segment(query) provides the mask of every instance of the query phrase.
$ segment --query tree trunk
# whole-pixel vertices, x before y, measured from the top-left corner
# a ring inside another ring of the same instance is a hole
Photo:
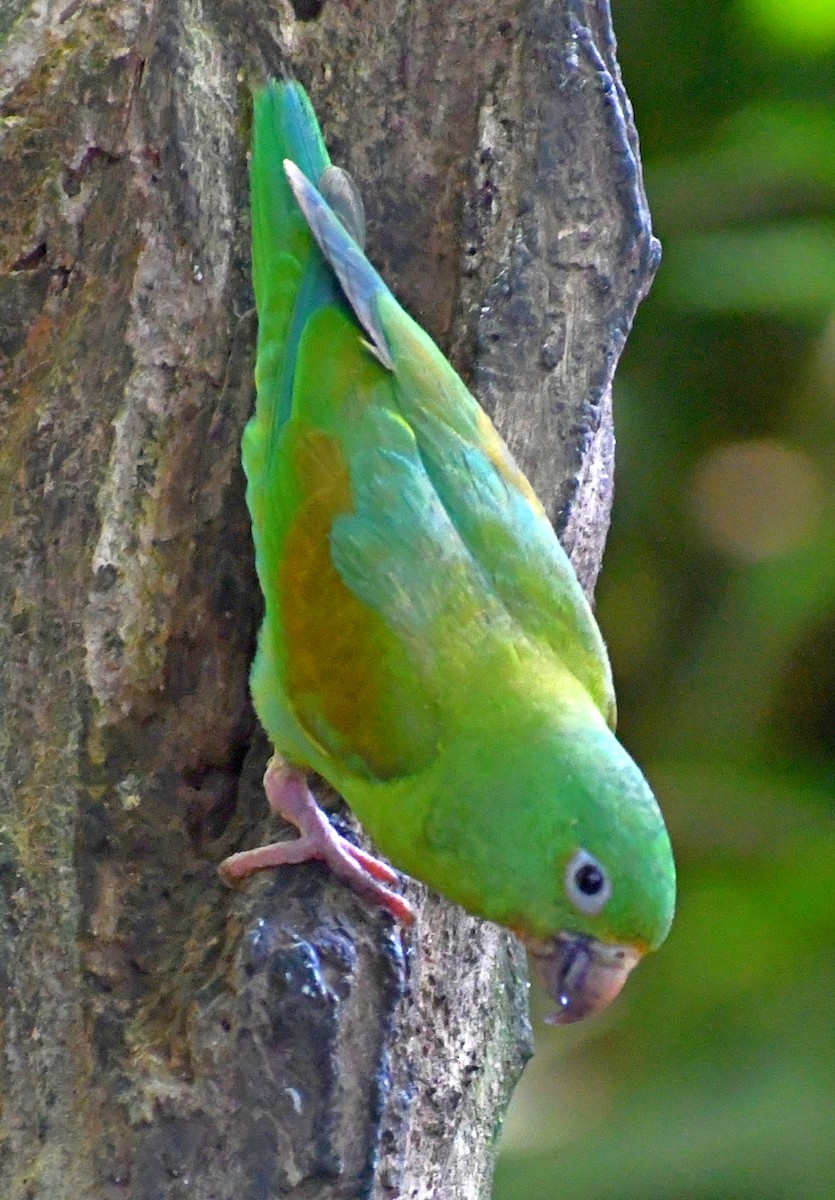
[[[335,160],[352,170],[367,199],[370,254],[406,306],[446,348],[496,421],[560,527],[586,587],[593,587],[609,514],[612,444],[609,389],[617,356],[658,257],[645,206],[630,111],[618,74],[606,0],[51,0],[5,0],[0,17],[0,371],[0,671],[2,998],[0,1193],[9,1200],[241,1200],[487,1196],[500,1117],[529,1050],[523,957],[514,938],[409,885],[420,914],[414,931],[402,931],[312,864],[257,877],[235,893],[220,885],[214,866],[228,851],[270,836],[260,781],[268,751],[247,699],[247,676],[259,614],[237,444],[253,398],[246,161],[251,85],[287,68],[309,87]]]

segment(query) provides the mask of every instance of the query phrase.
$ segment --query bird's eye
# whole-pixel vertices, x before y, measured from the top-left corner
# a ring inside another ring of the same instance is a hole
[[[564,878],[564,885],[568,899],[575,908],[586,915],[593,916],[601,911],[611,895],[611,884],[604,868],[595,858],[584,849],[579,849],[569,861]]]

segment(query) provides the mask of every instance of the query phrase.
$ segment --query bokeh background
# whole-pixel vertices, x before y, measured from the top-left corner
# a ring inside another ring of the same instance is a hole
[[[557,1031],[541,1025],[544,1004],[534,996],[537,1051],[516,1093],[504,1134],[493,1200],[831,1200],[835,1195],[835,303],[835,0],[613,0],[621,66],[636,114],[654,223],[665,252],[659,276],[640,312],[617,378],[618,471],[613,525],[598,591],[599,615],[611,650],[619,695],[621,735],[650,776],[668,818],[680,867],[679,912],[667,945],[639,969],[612,1011],[587,1025]]]

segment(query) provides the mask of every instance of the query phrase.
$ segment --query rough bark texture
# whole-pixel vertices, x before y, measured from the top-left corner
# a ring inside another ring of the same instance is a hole
[[[250,84],[287,66],[310,87],[335,159],[353,170],[368,203],[371,254],[406,305],[446,347],[492,414],[559,524],[586,586],[593,586],[609,514],[612,442],[608,386],[635,308],[656,266],[627,101],[619,81],[606,0],[6,0],[0,11],[0,371],[0,755],[1,1195],[9,1200],[251,1200],[374,1197],[486,1198],[500,1117],[529,1049],[524,965],[515,940],[411,886],[420,921],[406,934],[311,865],[256,879],[235,894],[220,886],[214,865],[228,851],[269,834],[259,782],[267,751],[248,704],[246,679],[259,612],[237,447],[252,398],[253,323],[249,280],[246,163]]]

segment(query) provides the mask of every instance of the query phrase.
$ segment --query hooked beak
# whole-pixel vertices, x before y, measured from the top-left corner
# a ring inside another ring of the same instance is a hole
[[[600,1012],[619,994],[629,974],[641,957],[641,952],[631,946],[610,945],[584,935],[563,933],[546,943],[529,943],[528,947],[534,972],[547,991],[558,1002],[559,1010],[544,1019],[550,1024],[572,1023]]]

